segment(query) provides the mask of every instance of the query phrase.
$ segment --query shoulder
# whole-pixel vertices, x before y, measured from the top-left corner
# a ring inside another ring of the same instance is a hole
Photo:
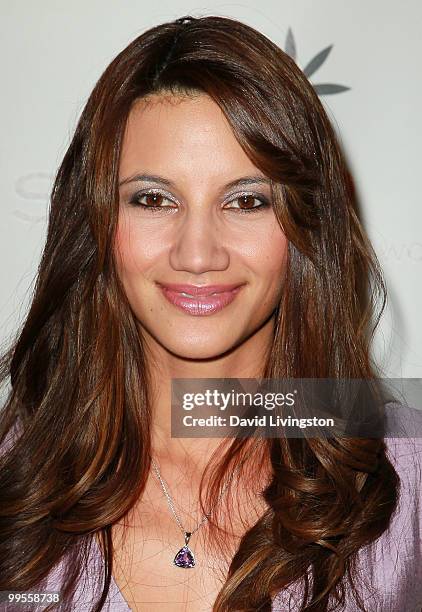
[[[390,402],[385,405],[385,420],[386,428],[385,435],[386,439],[407,439],[422,440],[422,406],[417,409],[413,407],[395,402]]]
[[[356,585],[369,612],[394,612],[401,610],[408,612],[420,612],[422,605],[422,503],[421,499],[422,483],[422,411],[395,403],[386,406],[390,434],[384,438],[387,456],[393,465],[400,479],[398,503],[387,530],[374,542],[362,548],[358,554],[356,570],[358,574]],[[273,611],[287,610],[295,612],[300,609],[301,596],[299,585],[292,587],[278,594],[273,602]],[[359,612],[353,597],[347,601],[343,612]]]
[[[387,407],[390,412],[389,421],[391,425],[391,435],[387,435],[384,439],[387,456],[393,465],[400,479],[399,502],[391,523],[391,528],[417,526],[422,530],[422,504],[421,500],[422,480],[422,410],[396,404],[391,404]]]
[[[417,409],[397,403],[390,403],[386,405],[386,416],[387,428],[384,440],[387,448],[387,455],[393,464],[404,485],[409,482],[416,483],[420,482],[422,467],[422,409]]]
[[[396,403],[391,403],[385,406],[389,425],[384,439],[387,456],[391,462],[399,478],[399,493],[397,506],[391,518],[389,527],[376,541],[361,549],[358,555],[358,568],[361,591],[364,595],[365,605],[371,610],[390,612],[401,610],[412,612],[419,612],[422,604],[422,504],[421,500],[422,480],[422,411],[414,408]]]
[[[70,604],[71,610],[91,611],[95,602],[99,600],[103,586],[104,566],[103,558],[98,544],[93,533],[86,537],[90,540],[87,550],[87,556],[85,561],[80,569],[80,574]],[[66,577],[69,573],[69,568],[75,562],[75,558],[70,554],[65,556],[55,565],[41,584],[40,590],[57,592],[61,591]],[[111,577],[110,588],[105,602],[102,609],[103,612],[130,612],[130,608],[121,593],[112,575]]]

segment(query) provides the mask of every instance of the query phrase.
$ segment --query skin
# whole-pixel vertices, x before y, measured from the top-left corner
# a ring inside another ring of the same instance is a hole
[[[170,435],[171,378],[179,378],[259,377],[274,331],[274,311],[280,301],[288,242],[278,223],[271,205],[270,183],[258,183],[226,189],[228,182],[247,176],[266,178],[247,156],[237,141],[226,118],[217,104],[208,95],[174,96],[160,94],[138,101],[130,113],[124,137],[119,171],[120,207],[115,243],[117,269],[149,354],[149,363],[154,384],[152,447],[164,478],[168,482],[184,525],[195,526],[202,516],[198,508],[198,487],[203,468],[216,444],[214,439],[173,439]],[[123,545],[117,546],[119,568],[115,573],[116,582],[129,602],[148,602],[148,610],[210,610],[221,583],[211,569],[212,564],[222,565],[217,553],[205,547],[204,527],[195,536],[195,552],[205,559],[204,569],[180,570],[170,564],[175,552],[184,543],[156,479],[150,475],[144,494],[133,513],[128,537],[130,553],[124,552]],[[193,316],[179,310],[164,297],[156,282],[200,284],[246,283],[237,298],[221,311],[207,316]],[[140,190],[152,188],[161,196],[138,196],[138,203],[164,206],[157,213],[129,203]],[[129,179],[140,174],[159,175],[172,182],[173,186]],[[258,510],[245,502],[246,524],[256,521]],[[260,197],[266,198],[270,205],[243,215],[238,209],[258,206]],[[242,525],[234,537],[233,548],[246,528]],[[123,531],[115,524],[114,535],[121,536]],[[154,559],[154,567],[144,561]]]
[[[127,183],[120,187],[120,209],[116,237],[116,258],[120,278],[151,355],[150,363],[154,374],[159,371],[161,398],[156,397],[156,424],[165,429],[168,418],[168,383],[175,377],[255,377],[273,335],[274,311],[281,297],[287,242],[271,206],[246,214],[238,211],[244,204],[236,195],[246,190],[254,194],[245,204],[250,208],[261,203],[252,197],[265,197],[271,203],[270,184],[242,186],[225,192],[225,184],[245,176],[265,177],[248,158],[236,139],[222,111],[208,95],[200,94],[188,97],[154,96],[138,101],[130,114],[123,143],[119,175],[120,182],[140,174],[160,175],[173,182],[174,188],[144,181]],[[156,282],[203,284],[246,283],[235,301],[222,310],[209,316],[193,316],[179,310],[165,299]],[[153,212],[131,205],[130,201],[140,190],[153,188],[165,194],[157,199],[150,196],[138,197],[139,202],[149,205],[160,203],[163,211]],[[166,386],[167,396],[161,396]]]

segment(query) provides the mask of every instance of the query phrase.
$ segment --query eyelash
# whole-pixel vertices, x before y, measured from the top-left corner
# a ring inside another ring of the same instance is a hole
[[[169,200],[172,201],[167,195],[159,190],[152,189],[150,190],[142,190],[133,195],[129,202],[129,203],[135,207],[141,207],[152,213],[157,213],[165,209],[173,210],[173,207],[167,206],[151,206],[140,203],[139,199],[146,195],[160,195]],[[250,209],[232,208],[226,210],[234,210],[238,213],[242,214],[246,213],[247,214],[256,212],[270,207],[269,201],[263,196],[259,196],[250,192],[243,192],[236,195],[236,197],[226,203],[230,203],[246,196],[251,196],[255,199],[261,202],[261,204]]]

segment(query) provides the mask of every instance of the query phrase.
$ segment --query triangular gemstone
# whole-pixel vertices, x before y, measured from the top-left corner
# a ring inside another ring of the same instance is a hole
[[[195,566],[195,561],[193,553],[188,546],[183,546],[176,555],[174,559],[174,564],[179,567],[184,568],[191,568]]]

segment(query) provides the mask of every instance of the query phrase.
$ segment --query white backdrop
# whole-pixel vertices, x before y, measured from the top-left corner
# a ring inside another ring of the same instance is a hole
[[[420,71],[422,7],[417,0],[353,0],[318,1],[276,0],[245,1],[241,3],[210,2],[203,4],[178,0],[160,0],[153,9],[141,1],[86,0],[29,2],[0,0],[3,93],[0,99],[2,126],[0,169],[1,174],[0,281],[0,342],[4,341],[23,320],[27,311],[46,230],[48,199],[53,177],[68,145],[77,120],[92,88],[106,66],[132,39],[151,26],[189,14],[200,16],[212,14],[237,18],[258,29],[284,49],[290,27],[297,54],[296,59],[302,70],[321,50],[333,45],[325,60],[309,78],[313,84],[333,84],[347,86],[348,90],[320,97],[339,133],[355,178],[367,228],[384,271],[389,291],[389,305],[376,339],[375,352],[388,377],[422,377],[421,281],[422,255],[420,177],[422,131],[419,114],[422,104]]]

